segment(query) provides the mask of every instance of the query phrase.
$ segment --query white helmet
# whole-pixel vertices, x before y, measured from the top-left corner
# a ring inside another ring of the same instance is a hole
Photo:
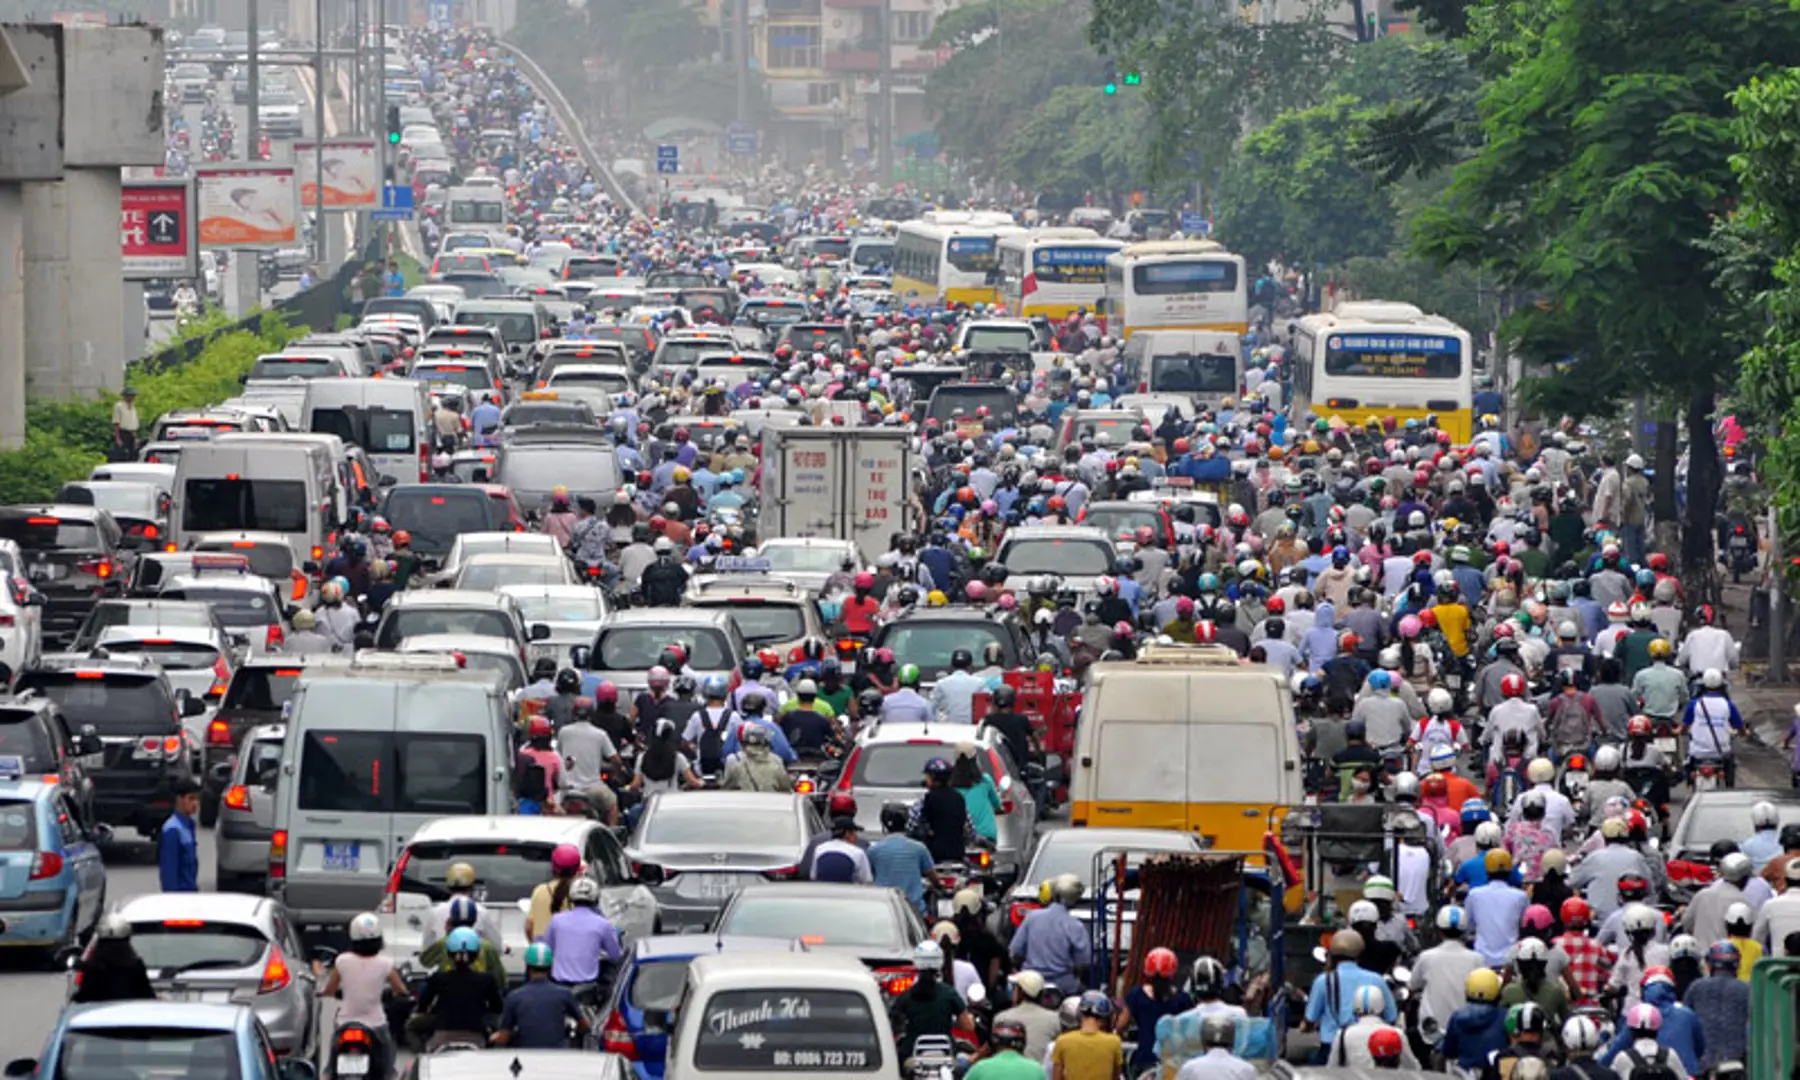
[[[1566,1050],[1578,1052],[1591,1052],[1597,1050],[1601,1042],[1601,1031],[1597,1024],[1587,1016],[1573,1016],[1566,1021],[1562,1029],[1562,1042]]]
[[[1503,834],[1499,824],[1491,820],[1480,823],[1477,827],[1474,836],[1477,847],[1484,850],[1493,849],[1499,847],[1503,840]]]
[[[1368,900],[1357,900],[1349,906],[1347,920],[1351,925],[1379,922],[1379,912],[1374,903]]]
[[[1527,767],[1527,779],[1534,784],[1551,783],[1555,779],[1556,768],[1553,762],[1546,758],[1539,757],[1532,760]]]
[[[1418,798],[1420,793],[1420,784],[1419,777],[1411,772],[1402,772],[1395,776],[1393,783],[1393,795],[1396,799],[1405,798]]]
[[[1720,689],[1724,684],[1724,676],[1717,668],[1706,668],[1702,675],[1702,685],[1708,689]]]
[[[1697,938],[1689,934],[1683,934],[1673,937],[1670,941],[1668,947],[1671,960],[1680,959],[1700,959],[1705,955],[1705,950]]]
[[[1775,805],[1768,801],[1764,800],[1754,804],[1751,811],[1751,817],[1753,828],[1758,830],[1778,827],[1779,821],[1779,814]]]
[[[1429,711],[1434,715],[1441,715],[1450,713],[1454,708],[1454,697],[1447,689],[1440,687],[1434,687],[1428,693],[1426,703]],[[1435,764],[1435,750],[1433,756]]]
[[[1366,984],[1356,988],[1352,996],[1352,1009],[1356,1016],[1369,1016],[1384,1015],[1387,1008],[1387,995],[1384,987],[1370,984]]]
[[[380,920],[374,913],[364,912],[353,917],[348,924],[348,935],[351,942],[374,941],[382,939],[382,926]]]
[[[1654,931],[1659,917],[1655,909],[1641,903],[1635,903],[1627,906],[1622,919],[1623,929],[1628,933]]]
[[[122,916],[116,913],[109,913],[101,918],[95,926],[95,937],[104,940],[122,940],[129,939],[131,935],[131,927],[129,922]]]
[[[1520,939],[1517,945],[1514,958],[1516,962],[1547,962],[1550,957],[1549,947],[1543,940],[1533,937],[1525,937]]]
[[[915,947],[913,958],[915,968],[922,970],[938,971],[942,968],[944,956],[941,946],[934,940],[928,938],[919,942]]]
[[[1435,772],[1444,772],[1453,770],[1457,760],[1457,753],[1454,747],[1440,742],[1433,744],[1429,757],[1430,768]]]
[[[1737,884],[1746,880],[1754,870],[1749,858],[1740,852],[1733,852],[1723,857],[1719,864],[1719,874],[1725,881]]]
[[[1362,894],[1363,898],[1372,901],[1385,901],[1394,902],[1399,898],[1392,878],[1382,875],[1375,875],[1368,878],[1364,885]]]
[[[1615,746],[1603,745],[1596,751],[1593,761],[1594,768],[1597,773],[1608,774],[1615,772],[1621,767],[1621,759],[1619,750]]]
[[[601,895],[601,889],[599,883],[593,878],[584,874],[576,876],[569,889],[569,897],[571,901],[577,904],[591,905],[599,902]]]
[[[1463,930],[1467,925],[1467,920],[1463,908],[1454,904],[1447,904],[1439,909],[1436,916],[1436,925],[1440,931]]]
[[[1738,901],[1729,905],[1725,911],[1723,921],[1727,927],[1741,925],[1748,926],[1752,924],[1754,916],[1750,907],[1746,902]]]

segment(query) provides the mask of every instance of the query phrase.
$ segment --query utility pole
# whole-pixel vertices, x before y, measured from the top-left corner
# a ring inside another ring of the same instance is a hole
[[[736,119],[739,124],[747,124],[749,117],[749,71],[751,59],[750,36],[749,0],[731,0],[733,5],[736,82]]]
[[[387,121],[385,63],[386,57],[385,36],[387,0],[376,0],[376,21],[377,47],[375,79],[375,123],[371,124],[369,130],[379,127],[385,129]],[[386,185],[389,174],[390,158],[390,144],[384,129],[383,138],[376,144],[380,158],[382,184]],[[393,238],[398,227],[393,223],[379,223],[386,241],[383,255],[387,260],[393,257]]]
[[[316,31],[315,36],[314,77],[315,121],[313,134],[315,191],[313,239],[313,255],[315,263],[323,268],[327,258],[326,241],[327,222],[324,207],[324,123],[330,75],[326,66],[324,50],[324,0],[314,0],[314,7]]]
[[[351,126],[353,130],[365,129],[369,123],[370,107],[364,84],[366,74],[364,52],[364,0],[352,0],[353,68],[349,91],[349,115],[352,119]]]
[[[882,184],[891,186],[894,180],[893,95],[892,15],[891,0],[881,0],[880,11],[881,24],[880,41],[880,77],[878,103],[880,116],[877,148],[878,158],[878,175]]]
[[[247,75],[248,96],[246,112],[245,159],[256,160],[259,156],[257,148],[260,144],[260,91],[259,0],[247,0],[247,23],[248,60]]]

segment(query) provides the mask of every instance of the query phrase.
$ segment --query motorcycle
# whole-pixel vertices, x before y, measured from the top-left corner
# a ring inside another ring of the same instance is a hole
[[[1709,761],[1698,763],[1693,769],[1690,781],[1691,791],[1695,794],[1722,789],[1725,785],[1725,771],[1722,764]]]
[[[940,1035],[921,1035],[914,1041],[910,1065],[910,1080],[955,1080],[958,1062],[952,1037]]]
[[[1754,572],[1756,565],[1756,538],[1748,522],[1739,521],[1730,526],[1725,538],[1724,550],[1719,560],[1731,571],[1733,584],[1739,584],[1744,574]]]
[[[1660,718],[1655,721],[1653,744],[1669,761],[1678,761],[1680,757],[1679,735],[1673,719]]]
[[[1574,754],[1566,757],[1559,783],[1559,790],[1569,799],[1579,818],[1585,814],[1587,789],[1591,778],[1586,755]]]
[[[382,1080],[390,1074],[391,1067],[385,1045],[375,1030],[355,1021],[339,1027],[332,1037],[329,1075],[335,1080],[359,1080],[363,1078]]]

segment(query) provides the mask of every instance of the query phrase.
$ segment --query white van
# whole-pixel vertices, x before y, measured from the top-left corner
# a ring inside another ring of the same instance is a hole
[[[497,674],[462,668],[454,657],[434,654],[399,655],[364,651],[347,666],[310,667],[299,677],[291,703],[270,846],[269,887],[303,926],[339,929],[355,914],[377,908],[397,856],[426,822],[453,815],[511,815],[512,706]]]
[[[322,562],[331,537],[345,518],[336,461],[323,436],[230,433],[187,446],[178,460],[169,516],[170,541],[174,550],[183,550],[202,534],[257,534],[283,537],[296,565]]]
[[[1124,342],[1124,366],[1139,393],[1184,393],[1204,409],[1218,409],[1221,399],[1240,395],[1244,372],[1244,357],[1241,338],[1234,332],[1185,330],[1140,330]]]
[[[688,967],[686,982],[673,1017],[663,1080],[765,1080],[773,1072],[804,1072],[807,1076],[867,1080],[897,1080],[900,1072],[896,1045],[882,993],[868,967],[845,954],[735,951],[696,957]]]
[[[1090,668],[1079,721],[1070,797],[1072,826],[1164,828],[1199,834],[1208,848],[1225,851],[1261,851],[1264,832],[1304,796],[1301,754],[1289,686],[1275,667],[1243,664],[1232,650],[1217,646],[1156,645],[1146,648],[1136,660],[1097,663]]]
[[[299,427],[303,431],[336,435],[346,443],[360,447],[379,476],[403,484],[422,482],[429,478],[430,398],[427,386],[415,379],[381,378],[313,380],[306,384]]]

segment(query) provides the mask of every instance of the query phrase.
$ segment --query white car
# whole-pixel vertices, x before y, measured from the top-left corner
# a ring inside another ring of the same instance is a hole
[[[591,645],[607,610],[602,593],[590,584],[575,585],[502,585],[496,591],[513,596],[517,601],[528,626],[545,625],[550,629],[549,638],[531,643],[530,657],[533,662],[546,658],[566,666],[570,647]]]
[[[200,716],[184,720],[199,745],[205,743],[208,721],[221,702],[235,670],[236,660],[233,645],[215,626],[158,624],[117,626],[102,631],[96,644],[96,651],[103,650],[109,654],[150,656],[162,670],[176,693],[185,691],[190,698],[204,703],[206,709]]]
[[[456,589],[479,591],[491,591],[506,585],[576,585],[581,583],[569,559],[559,552],[554,555],[498,553],[476,555],[464,561],[450,587]]]
[[[0,539],[0,660],[16,674],[37,662],[42,655],[42,596],[31,585],[25,572],[21,552],[16,542],[10,539]]]
[[[755,557],[768,561],[767,573],[774,577],[791,581],[804,591],[815,594],[822,592],[826,579],[843,570],[845,561],[852,562],[857,570],[864,566],[854,542],[829,538],[782,538],[767,539],[755,552]]]
[[[430,583],[445,587],[453,580],[464,563],[477,555],[495,553],[548,556],[561,554],[561,549],[555,537],[542,533],[523,533],[488,531],[463,533],[456,537],[441,562],[439,573],[431,576]]]
[[[404,638],[393,651],[402,654],[429,654],[455,657],[464,669],[499,673],[503,681],[503,690],[508,694],[521,689],[528,683],[528,673],[517,649],[511,642],[501,638],[450,634],[428,634]]]
[[[253,574],[247,571],[240,573],[179,574],[166,581],[158,594],[160,598],[188,600],[207,603],[226,627],[234,644],[243,647],[247,656],[267,656],[283,650],[287,630],[283,598],[271,579]]]

